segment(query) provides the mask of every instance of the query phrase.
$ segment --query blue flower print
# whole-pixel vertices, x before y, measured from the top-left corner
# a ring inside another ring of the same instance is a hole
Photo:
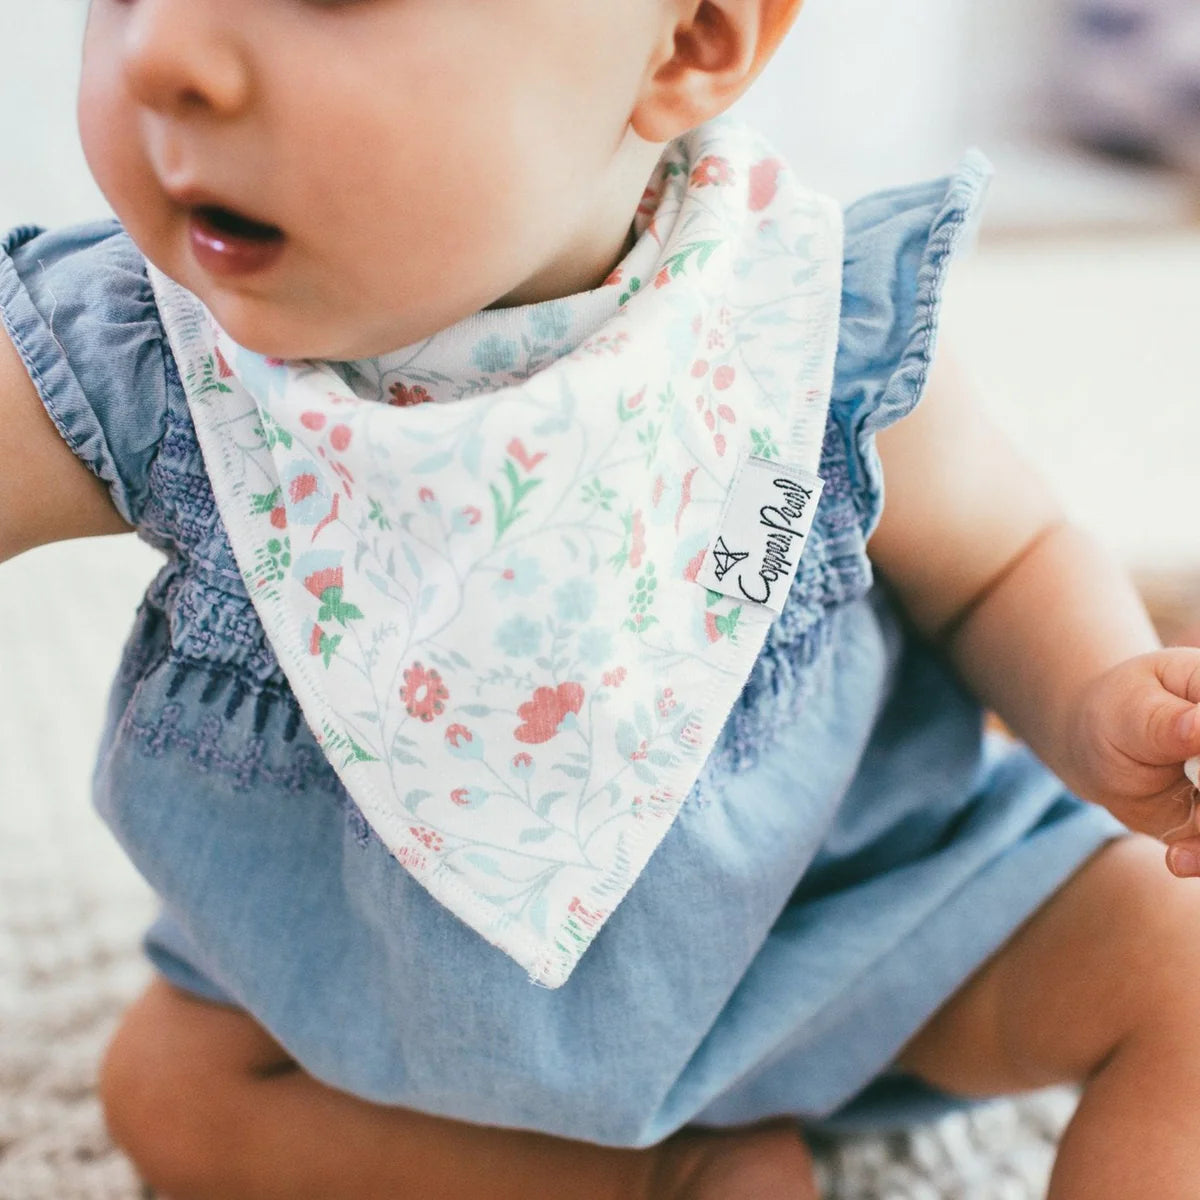
[[[456,805],[469,810],[477,808],[487,799],[488,793],[482,788],[471,786],[453,789],[450,794],[450,798]]]
[[[288,378],[288,369],[286,363],[280,359],[268,358],[239,346],[235,358],[235,372],[241,381],[252,395],[270,397],[273,393],[284,394]]]
[[[491,335],[477,343],[472,353],[473,362],[482,371],[491,372],[508,370],[515,364],[518,348],[514,341],[495,335]]]
[[[322,477],[322,469],[313,459],[306,463],[302,462],[287,464],[282,480],[284,495],[288,510],[288,519],[293,524],[314,525],[329,515],[332,499],[332,493]]]
[[[496,592],[502,596],[518,595],[523,596],[529,595],[541,587],[545,581],[541,573],[539,559],[514,553],[509,555],[494,585]]]
[[[454,723],[447,727],[445,734],[445,740],[447,749],[452,756],[464,759],[482,759],[484,752],[483,741],[481,737],[462,724]]]
[[[536,338],[551,343],[561,342],[566,338],[571,326],[571,307],[562,301],[548,301],[534,307],[529,315],[531,328]]]
[[[521,657],[536,654],[540,648],[542,639],[542,629],[538,623],[523,615],[518,615],[511,618],[496,629],[495,642],[503,652],[514,657]]]
[[[596,587],[593,581],[584,577],[577,577],[563,583],[554,593],[559,618],[565,622],[581,622],[589,620],[596,605]]]
[[[614,643],[612,635],[606,630],[598,627],[592,627],[582,631],[579,635],[577,645],[579,655],[586,664],[596,666],[607,662],[614,656]]]

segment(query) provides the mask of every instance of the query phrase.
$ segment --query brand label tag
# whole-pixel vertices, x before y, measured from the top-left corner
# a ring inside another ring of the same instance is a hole
[[[695,580],[699,585],[738,600],[762,604],[777,613],[781,613],[813,523],[824,480],[803,468],[750,455],[734,478],[714,537]]]

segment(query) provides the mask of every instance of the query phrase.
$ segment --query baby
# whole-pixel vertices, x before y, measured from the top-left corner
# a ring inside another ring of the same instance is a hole
[[[724,117],[790,29],[801,0],[92,0],[78,112],[87,161],[119,219],[52,233],[21,227],[0,243],[0,559],[53,540],[134,530],[166,555],[138,613],[112,693],[94,781],[98,810],[163,902],[143,945],[159,974],[125,1016],[102,1062],[100,1089],[111,1134],[159,1194],[193,1198],[799,1198],[817,1195],[802,1131],[896,1126],[989,1097],[1071,1080],[1084,1086],[1051,1181],[1055,1198],[1194,1197],[1200,899],[1175,877],[1200,874],[1186,760],[1200,752],[1200,649],[1161,646],[1130,581],[993,428],[933,348],[946,264],[977,211],[987,167],[971,156],[953,177],[837,206],[807,189],[753,132]],[[1024,741],[984,731],[985,705]]]

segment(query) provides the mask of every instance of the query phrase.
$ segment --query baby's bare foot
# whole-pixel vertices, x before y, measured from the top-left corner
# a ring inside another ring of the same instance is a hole
[[[652,1200],[818,1200],[812,1158],[795,1123],[786,1121],[727,1131],[689,1129],[679,1133],[662,1145]]]

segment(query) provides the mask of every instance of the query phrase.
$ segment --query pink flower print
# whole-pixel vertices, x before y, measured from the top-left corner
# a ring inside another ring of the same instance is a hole
[[[481,739],[477,739],[467,727],[458,723],[449,725],[445,732],[445,738],[448,749],[454,757],[468,759],[480,759],[483,755],[483,744]]]
[[[618,265],[613,271],[605,280],[602,286],[608,286],[620,284],[623,274],[623,268]]]
[[[352,498],[352,491],[350,485],[354,483],[354,478],[350,471],[340,462],[335,461],[331,464],[334,472],[341,476],[343,480],[343,487],[347,495]]]
[[[572,898],[569,907],[569,912],[574,915],[579,924],[588,929],[593,929],[599,926],[607,916],[606,910],[592,910],[585,907],[578,896]]]
[[[534,759],[526,752],[518,752],[511,760],[511,772],[517,779],[522,780],[530,778],[534,772]]]
[[[726,437],[722,434],[716,434],[713,440],[717,455],[723,457],[726,451],[727,446]]]
[[[452,530],[456,533],[462,532],[473,526],[478,524],[482,516],[481,510],[474,506],[467,506],[455,511],[452,516]]]
[[[705,186],[709,185],[724,186],[732,184],[734,177],[734,172],[729,162],[722,157],[715,155],[707,155],[696,163],[691,173],[690,181],[693,186]]]
[[[713,379],[713,384],[716,389],[720,390],[724,390],[731,386],[734,381],[736,374],[735,369],[728,365],[723,365],[714,372]]]
[[[736,423],[736,415],[732,409],[726,404],[720,404],[717,410],[718,416],[724,421],[731,424]]]
[[[387,402],[392,406],[399,406],[404,407],[416,405],[430,401],[432,397],[424,387],[417,385],[410,388],[403,384],[398,382],[391,385],[389,389],[391,399]]]
[[[696,378],[701,378],[707,373],[709,366],[707,360],[701,359],[697,359],[693,364],[691,371],[692,376]]]
[[[302,425],[306,428],[312,431],[318,431],[322,429],[326,422],[326,418],[324,414],[318,411],[307,411],[301,414],[300,420]]]
[[[632,519],[632,544],[629,556],[629,565],[634,568],[640,567],[646,547],[645,530],[641,509],[634,512]]]
[[[410,834],[428,848],[436,852],[440,852],[444,845],[442,837],[432,830],[422,827],[409,827]]]
[[[270,515],[270,522],[274,528],[281,529],[287,528],[287,521],[286,508],[281,505],[272,509]]]
[[[626,677],[627,673],[626,668],[620,666],[610,672],[605,672],[602,676],[602,683],[606,686],[615,688],[620,686]]]
[[[315,598],[320,599],[327,588],[343,588],[343,569],[339,567],[332,567],[319,570],[309,575],[304,581],[304,586]]]
[[[540,452],[535,455],[530,456],[520,438],[513,438],[506,448],[507,453],[521,465],[527,472],[533,470],[542,459],[546,457],[546,452]]]
[[[449,696],[448,689],[437,671],[424,668],[420,662],[414,662],[413,666],[404,671],[405,686],[400,690],[400,697],[409,715],[428,723],[444,711],[444,704]]]
[[[427,863],[425,855],[408,846],[401,846],[396,853],[397,862],[414,873],[418,873],[425,870]]]
[[[654,284],[655,288],[661,288],[667,285],[670,281],[670,273],[668,267],[664,267],[658,273],[655,278]]]
[[[690,582],[695,582],[704,559],[707,550],[703,547],[689,562],[685,568],[683,574],[684,579]]]
[[[312,537],[314,541],[323,528],[337,518],[340,495],[336,493],[332,497],[331,511],[318,523],[314,529]]]
[[[349,445],[352,437],[352,431],[346,424],[339,424],[332,429],[329,436],[330,442],[334,449],[340,452],[344,451]]]
[[[681,489],[681,499],[675,520],[675,530],[678,534],[681,519],[684,511],[691,501],[691,488],[693,479],[699,468],[694,466],[685,474]]]
[[[518,715],[524,722],[513,732],[516,740],[529,744],[540,744],[548,741],[556,735],[564,719],[579,712],[584,698],[583,688],[576,681],[559,684],[557,688],[543,687],[536,689],[532,699],[518,708]]]
[[[289,485],[289,498],[296,505],[316,493],[318,486],[316,476],[309,471],[296,476]]]
[[[230,378],[233,373],[218,346],[215,351],[218,370],[218,378],[223,379]]]
[[[706,634],[710,643],[714,643],[720,640],[721,635],[716,625],[715,616],[712,611],[707,611],[704,615],[705,628]]]
[[[309,653],[314,656],[321,654],[321,645],[324,635],[323,631],[319,625],[314,624],[311,633],[310,638]]]
[[[469,809],[478,808],[487,797],[487,792],[477,787],[460,787],[453,790],[450,794],[451,801],[461,807]]]
[[[634,411],[643,403],[646,388],[644,387],[632,397],[625,401],[625,408],[629,411]]]
[[[657,701],[657,706],[660,716],[665,718],[677,705],[671,688],[664,688],[660,696]]]
[[[750,168],[749,175],[749,209],[753,212],[759,212],[768,207],[774,199],[777,191],[778,178],[782,165],[779,159],[770,158],[761,161]]]
[[[638,214],[646,216],[653,216],[657,210],[661,195],[661,189],[648,184],[644,191],[637,210]]]
[[[437,501],[434,493],[429,487],[423,486],[418,490],[418,499],[431,513],[436,514],[440,512],[440,505]]]
[[[656,509],[660,503],[665,489],[665,484],[663,476],[660,473],[656,478],[652,493],[652,504]]]

